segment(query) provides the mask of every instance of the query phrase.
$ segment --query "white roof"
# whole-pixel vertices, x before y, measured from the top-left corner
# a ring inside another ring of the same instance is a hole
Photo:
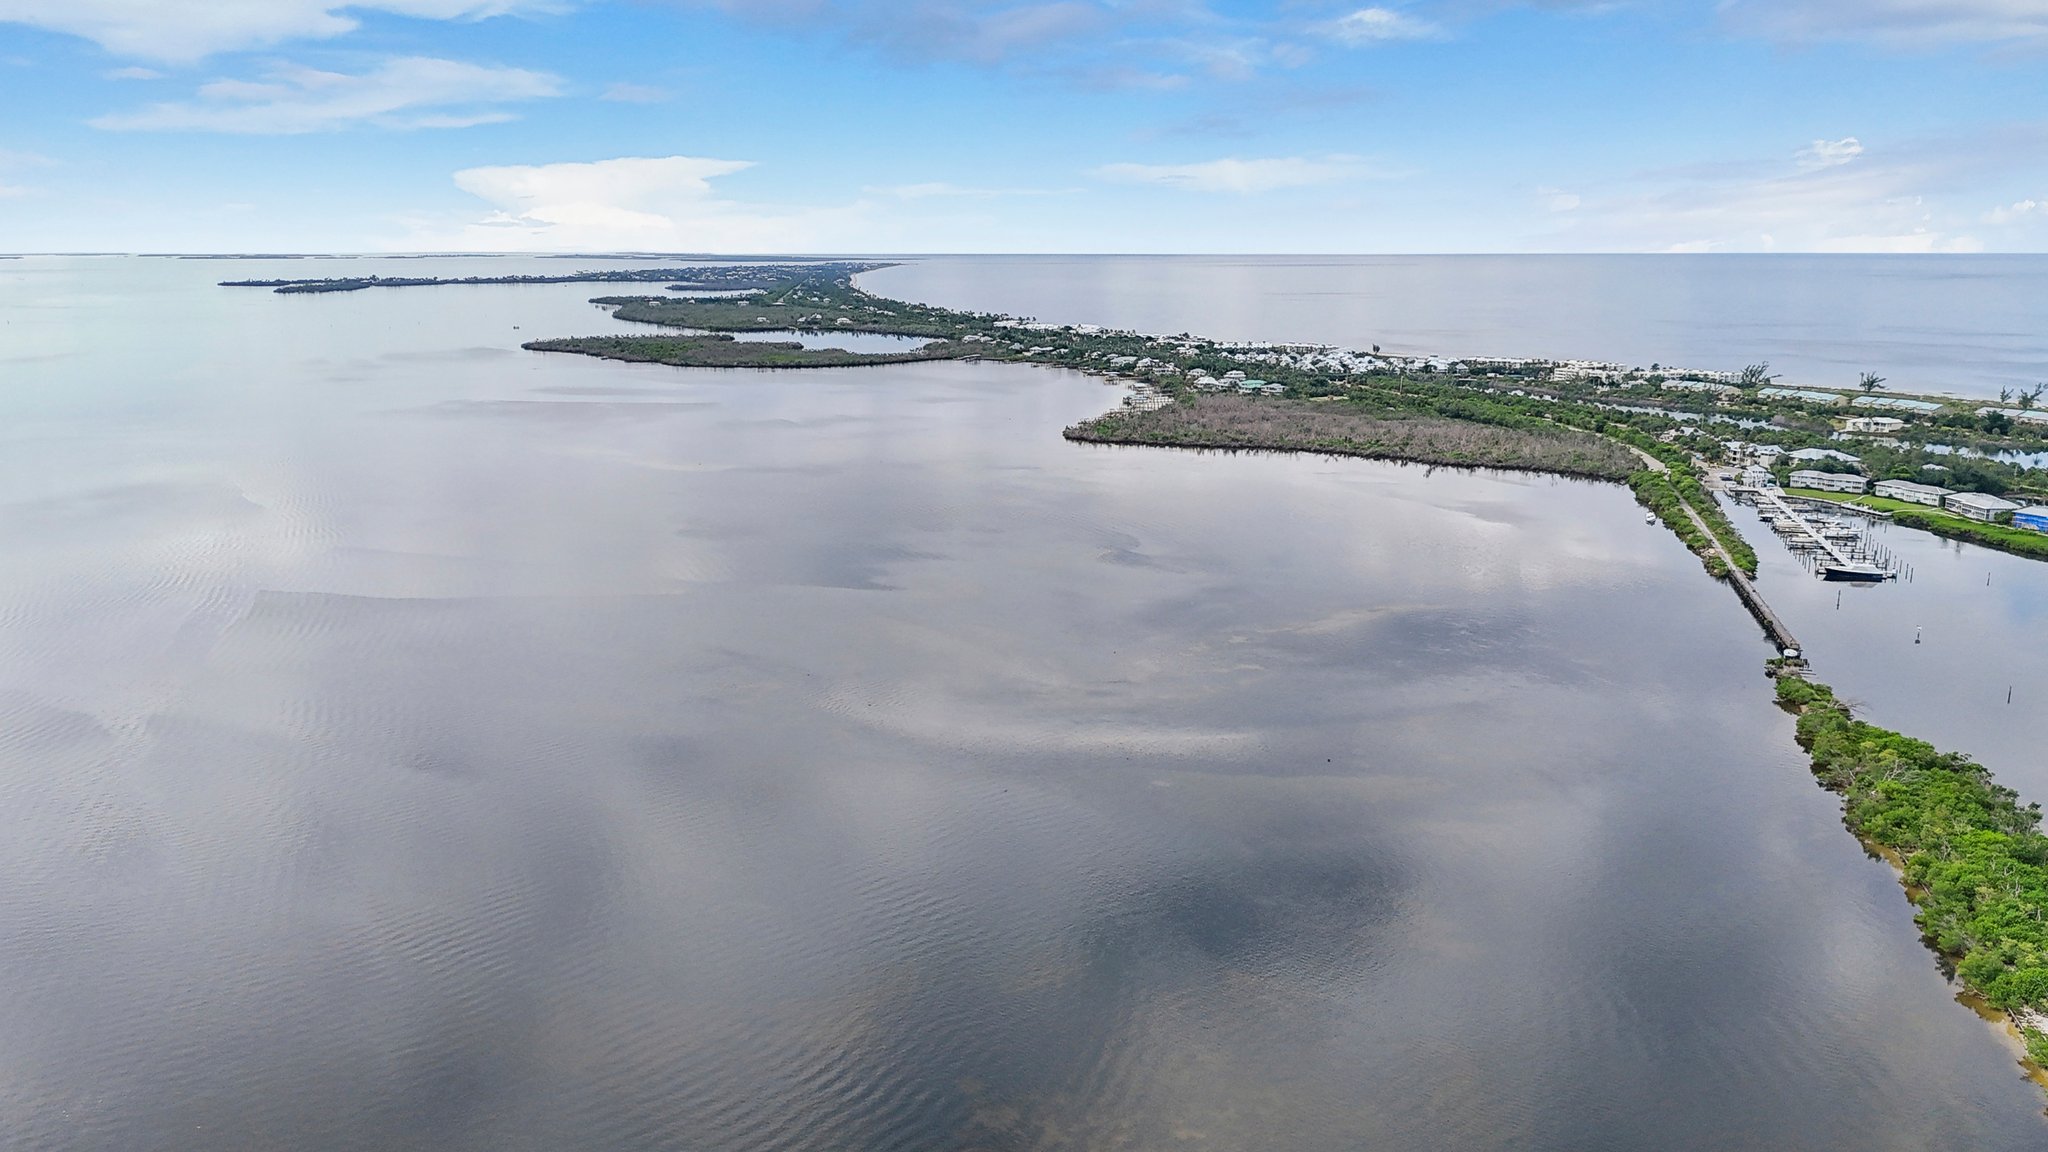
[[[2004,511],[2020,508],[2018,504],[1993,495],[1973,492],[1955,492],[1946,497],[1947,502],[1990,511]]]
[[[1878,487],[1889,486],[1925,494],[1936,495],[1950,495],[1949,490],[1937,486],[1922,484],[1916,482],[1903,480],[1883,480],[1878,482]]]

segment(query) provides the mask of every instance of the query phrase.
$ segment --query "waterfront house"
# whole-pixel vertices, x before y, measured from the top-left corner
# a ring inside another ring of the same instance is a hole
[[[1941,407],[1939,403],[1909,399],[1901,397],[1889,397],[1866,395],[1853,398],[1850,403],[1856,407],[1863,408],[1886,409],[1919,413],[1931,413],[1939,411]]]
[[[1943,499],[1951,494],[1949,490],[1940,487],[1902,480],[1882,480],[1875,485],[1874,494],[1878,496],[1938,508],[1942,507]]]
[[[1867,490],[1868,481],[1861,475],[1810,470],[1798,470],[1790,473],[1790,484],[1793,488],[1845,493],[1862,494]]]
[[[1999,413],[2016,422],[2037,423],[2048,423],[2048,410],[2038,409],[2026,409],[2014,407],[1987,407],[1976,410],[1980,418],[1993,413]]]
[[[1785,387],[1772,386],[1758,389],[1758,396],[1763,398],[1796,400],[1820,404],[1839,404],[1844,397],[1836,393]]]
[[[1906,427],[1906,421],[1895,417],[1873,416],[1852,416],[1844,421],[1844,431],[1850,432],[1886,435],[1898,433]]]
[[[2015,503],[1993,495],[1973,492],[1955,492],[1944,497],[1943,506],[1946,510],[1974,519],[1987,522],[1996,522],[2005,514],[2017,510],[2020,506]]]
[[[2037,505],[2018,509],[2014,512],[2010,522],[2012,526],[2048,534],[2048,506]]]

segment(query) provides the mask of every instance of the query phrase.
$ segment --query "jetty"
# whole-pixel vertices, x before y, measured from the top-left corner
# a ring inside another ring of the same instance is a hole
[[[1797,659],[1803,657],[1803,649],[1788,627],[1763,598],[1747,575],[1731,564],[1726,577],[1745,606],[1785,657]]]

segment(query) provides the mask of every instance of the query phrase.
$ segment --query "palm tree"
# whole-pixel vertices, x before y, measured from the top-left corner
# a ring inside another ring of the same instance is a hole
[[[1865,394],[1869,394],[1881,388],[1885,382],[1885,378],[1874,373],[1867,371],[1861,374],[1858,385]]]
[[[2000,390],[1999,397],[2000,404],[2007,404],[2011,402],[2013,398],[2013,391],[2009,386]]]
[[[2048,384],[2040,384],[2032,389],[2019,395],[2017,401],[2020,408],[2027,409],[2032,409],[2044,393],[2048,393]]]
[[[1746,389],[1761,387],[1780,377],[1769,372],[1768,361],[1746,366],[1742,371],[1740,378],[1740,386]]]

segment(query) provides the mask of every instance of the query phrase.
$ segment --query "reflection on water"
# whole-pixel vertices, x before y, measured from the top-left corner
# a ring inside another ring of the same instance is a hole
[[[2048,650],[2039,641],[2048,634],[2048,565],[1882,522],[1871,524],[1868,535],[1911,571],[1911,580],[1850,589],[1810,578],[1749,508],[1730,506],[1731,519],[1759,546],[1761,588],[1815,659],[1818,677],[1867,707],[1874,720],[1946,748],[1970,752],[2027,799],[2048,802],[2048,765],[2033,718],[2048,704]]]
[[[1616,487],[1299,458],[1181,454],[1067,445],[1056,430],[1105,403],[1091,378],[1015,366],[950,363],[782,374],[694,371],[518,353],[520,338],[600,330],[577,285],[306,299],[209,290],[205,264],[28,260],[0,270],[0,304],[37,358],[5,378],[0,630],[0,1146],[11,1148],[623,1149],[1280,1148],[2039,1148],[2039,1095],[1940,981],[1888,870],[1864,858],[1810,778],[1759,673],[1764,650],[1735,601]]]

